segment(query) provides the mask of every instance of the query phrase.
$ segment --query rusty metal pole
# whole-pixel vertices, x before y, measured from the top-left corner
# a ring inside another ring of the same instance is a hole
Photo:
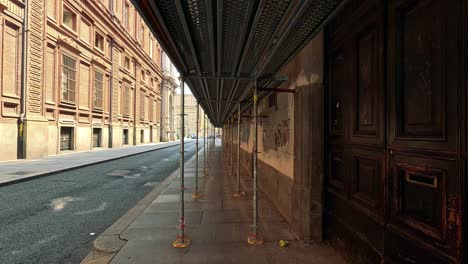
[[[184,193],[185,189],[184,184],[184,148],[185,150],[184,141],[184,130],[185,121],[184,123],[185,111],[185,107],[184,102],[185,104],[184,83],[184,78],[181,78],[181,103],[180,126],[180,176],[179,174],[180,180],[180,217],[179,219],[180,223],[179,228],[180,232],[178,238],[173,242],[173,246],[179,248],[184,248],[190,245],[191,241],[185,238],[184,233],[185,224],[184,213],[185,208],[184,207]]]
[[[226,160],[229,156],[229,133],[230,121],[228,118],[227,122],[226,131],[225,135],[226,134],[225,138],[226,140]]]
[[[259,239],[258,232],[258,174],[258,170],[257,172],[258,166],[258,92],[257,90],[258,84],[257,80],[255,80],[253,100],[254,116],[253,118],[254,122],[254,127],[253,150],[253,231],[250,235],[248,239],[248,243],[254,245],[263,243],[263,241]]]
[[[205,116],[205,122],[206,138],[206,144],[207,158],[207,162],[209,158],[209,143],[208,139],[209,135],[208,126],[208,119],[206,114]],[[207,169],[208,167],[208,161],[207,163]]]
[[[234,168],[233,164],[234,148],[234,117],[232,117],[231,122],[232,126],[231,127],[231,140],[230,163],[231,172],[230,175],[234,175],[234,171],[233,173]]]
[[[241,117],[241,113],[240,102],[239,102],[238,106],[237,121],[238,119],[237,134],[237,144],[238,142],[237,149],[237,171],[236,188],[236,192],[233,196],[237,197],[241,196],[240,187],[240,148],[241,144],[240,139],[240,135]]]
[[[225,147],[226,146],[225,150],[227,151],[225,153],[226,161],[229,153],[228,149],[229,151],[229,141],[228,143],[229,134],[228,136],[229,130],[229,118],[226,126],[226,132],[224,136],[224,141],[226,141]],[[227,165],[227,162],[226,163]]]
[[[195,157],[196,161],[195,180],[195,193],[191,197],[196,199],[200,197],[199,193],[198,192],[198,177],[199,171],[198,173],[199,165],[199,157],[198,153],[199,145],[199,103],[197,103],[196,121],[196,141],[195,145],[196,145]]]
[[[207,135],[206,130],[206,113],[204,116],[204,174],[206,177],[207,173],[207,159],[206,142]]]

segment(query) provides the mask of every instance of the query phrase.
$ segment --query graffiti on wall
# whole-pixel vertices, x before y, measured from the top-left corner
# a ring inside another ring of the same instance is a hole
[[[275,149],[278,150],[278,149],[286,146],[289,142],[289,119],[279,122],[277,125],[273,135]]]

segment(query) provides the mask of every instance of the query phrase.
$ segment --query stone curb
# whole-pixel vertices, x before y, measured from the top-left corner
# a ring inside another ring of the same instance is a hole
[[[179,142],[173,142],[172,144],[168,144],[168,145],[157,148],[146,150],[136,153],[132,153],[130,154],[97,161],[78,165],[52,171],[41,173],[34,174],[27,176],[23,178],[16,179],[6,182],[2,182],[0,183],[0,187],[11,185],[18,183],[27,181],[44,177],[68,171],[82,168],[102,163],[116,160],[137,155],[142,154],[149,152],[167,148],[179,145],[181,143]]]
[[[94,248],[90,254],[81,262],[82,264],[101,263],[109,263],[113,257],[125,244],[128,241],[119,237],[152,203],[177,177],[179,174],[179,168],[172,173],[162,182],[118,220],[110,227],[101,234],[94,242]],[[195,161],[195,155],[194,155],[184,163],[184,167]],[[199,151],[199,155],[203,151],[203,147]],[[97,256],[99,257],[92,257]]]

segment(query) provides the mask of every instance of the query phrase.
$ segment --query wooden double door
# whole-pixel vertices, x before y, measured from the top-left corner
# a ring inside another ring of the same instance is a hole
[[[326,238],[342,249],[353,263],[463,263],[463,255],[465,184],[468,150],[466,123],[466,49],[466,1],[458,0],[351,0],[327,27],[326,53],[327,85],[327,175],[325,207],[325,222]]]

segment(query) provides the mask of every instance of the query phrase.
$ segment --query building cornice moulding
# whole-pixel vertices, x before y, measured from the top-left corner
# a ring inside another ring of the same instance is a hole
[[[78,44],[77,44],[75,40],[74,40],[70,37],[66,37],[59,35],[58,39],[57,40],[59,44],[61,44],[65,47],[69,49],[71,49],[75,52],[79,54],[81,54],[81,51]]]

